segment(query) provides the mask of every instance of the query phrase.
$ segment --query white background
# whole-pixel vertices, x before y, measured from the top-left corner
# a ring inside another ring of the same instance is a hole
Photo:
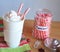
[[[38,9],[48,8],[53,14],[53,21],[60,21],[60,0],[0,0],[0,16],[2,16],[7,12],[11,10],[13,10],[17,11],[18,7],[19,7],[20,3],[24,3],[24,6],[21,12],[24,12],[25,9],[29,7],[31,8],[30,12],[27,14],[26,19],[34,19],[35,14]]]

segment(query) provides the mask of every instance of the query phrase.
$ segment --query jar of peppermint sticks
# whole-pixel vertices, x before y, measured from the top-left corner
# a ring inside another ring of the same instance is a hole
[[[50,31],[50,26],[52,17],[52,13],[47,9],[41,9],[43,10],[38,10],[36,13],[36,14],[34,18],[34,24],[33,33],[32,33],[35,38],[43,40],[49,37]]]

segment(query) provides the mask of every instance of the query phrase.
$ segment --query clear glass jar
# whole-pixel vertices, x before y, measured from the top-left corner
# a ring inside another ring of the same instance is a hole
[[[35,17],[34,21],[35,19],[34,24],[33,33],[32,33],[35,38],[44,40],[45,39],[49,37],[50,31],[50,26],[52,17],[52,13],[47,9],[41,9],[43,10],[38,10],[36,13]]]

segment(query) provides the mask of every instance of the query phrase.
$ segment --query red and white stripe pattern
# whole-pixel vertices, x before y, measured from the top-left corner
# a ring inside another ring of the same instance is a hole
[[[42,13],[37,13],[35,17],[35,20],[33,32],[34,37],[37,37],[35,38],[43,40],[49,37],[50,29],[51,20],[52,16],[51,13],[44,13],[40,14]],[[38,26],[42,27],[40,28],[47,27],[47,30],[41,30],[37,29],[36,25],[37,26]]]

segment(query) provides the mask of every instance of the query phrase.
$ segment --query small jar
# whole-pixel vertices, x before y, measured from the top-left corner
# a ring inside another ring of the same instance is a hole
[[[60,50],[60,41],[56,39],[50,38],[48,38],[44,40],[44,44],[46,48],[47,46],[48,50],[49,48],[51,52],[56,52]]]

